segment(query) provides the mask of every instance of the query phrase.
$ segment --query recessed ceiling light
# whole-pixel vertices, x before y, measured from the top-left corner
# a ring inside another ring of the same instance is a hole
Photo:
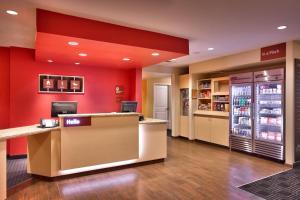
[[[209,47],[208,50],[209,51],[213,51],[215,49],[213,47]]]
[[[129,58],[123,58],[124,61],[129,61],[131,59]]]
[[[74,41],[71,41],[67,43],[71,46],[75,46],[79,45],[79,43]]]
[[[75,62],[75,65],[80,65],[80,63],[79,62]]]
[[[173,62],[177,60],[175,59],[171,59],[172,60],[169,60]]]
[[[53,60],[49,59],[48,58],[47,62],[51,63],[55,62]]]
[[[152,56],[159,56],[160,54],[156,52],[154,52],[153,51]]]
[[[18,12],[11,10],[6,10],[6,13],[12,15],[18,15]]]
[[[287,26],[283,25],[282,26],[278,26],[277,28],[278,30],[282,30],[287,28]]]
[[[87,55],[87,53],[79,53],[78,55],[82,57],[86,57]]]

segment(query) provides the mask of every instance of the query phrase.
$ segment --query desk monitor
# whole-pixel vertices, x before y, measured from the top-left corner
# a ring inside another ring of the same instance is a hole
[[[138,102],[134,101],[122,101],[121,104],[121,112],[136,112],[137,108],[137,106]]]
[[[59,114],[77,114],[77,102],[70,102],[64,101],[66,102],[61,101],[59,102],[52,102],[51,107],[51,117],[58,117]]]

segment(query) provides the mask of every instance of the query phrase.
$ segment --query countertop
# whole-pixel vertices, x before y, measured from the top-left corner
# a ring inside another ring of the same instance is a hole
[[[39,124],[35,124],[37,125],[19,127],[17,128],[13,128],[0,130],[0,141],[20,137],[32,135],[41,133],[45,133],[53,130],[57,130],[61,129],[59,127],[51,128],[38,128]]]
[[[192,114],[197,115],[203,115],[210,116],[225,117],[229,117],[229,112],[213,111],[206,111],[198,110],[196,111]]]
[[[119,116],[138,116],[139,114],[140,113],[132,112],[123,113],[119,112],[113,112],[109,113],[94,113],[78,114],[65,114],[57,115],[61,118],[66,117],[87,117],[91,116],[94,117],[92,116],[98,117],[102,117]]]
[[[60,130],[60,127],[50,128],[38,128],[39,124],[35,124],[35,125],[19,127],[17,128],[12,128],[0,130],[0,141],[6,140],[14,138],[32,135],[49,132],[50,131],[56,130]],[[158,119],[147,118],[146,117],[144,121],[140,121],[139,124],[163,124],[167,123],[167,121]],[[127,113],[126,116],[129,115],[139,115],[136,113]],[[114,115],[106,115],[109,116],[116,116]],[[92,114],[90,114],[86,116],[90,116]],[[99,115],[102,116],[104,115]],[[125,115],[120,115],[123,116]]]
[[[139,124],[164,124],[168,122],[165,120],[157,119],[149,118],[145,118],[145,120],[141,121],[139,121]]]

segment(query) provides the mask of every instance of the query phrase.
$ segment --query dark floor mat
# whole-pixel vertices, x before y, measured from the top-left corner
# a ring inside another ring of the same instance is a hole
[[[300,169],[292,169],[287,171],[265,178],[248,184],[238,187],[241,189],[256,195],[267,200],[299,200],[300,198]]]
[[[25,159],[9,159],[7,162],[7,187],[10,188],[19,184],[32,178],[31,177],[28,173],[27,175],[27,163],[26,165],[27,160]]]

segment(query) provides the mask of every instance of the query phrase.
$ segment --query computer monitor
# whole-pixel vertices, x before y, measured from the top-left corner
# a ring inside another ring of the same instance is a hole
[[[121,104],[121,112],[136,112],[137,108],[137,106],[138,102],[134,101],[122,101]]]
[[[59,102],[52,102],[51,105],[51,117],[58,117],[59,114],[76,114],[77,112],[77,102],[70,102],[64,101],[66,102],[61,101]]]

